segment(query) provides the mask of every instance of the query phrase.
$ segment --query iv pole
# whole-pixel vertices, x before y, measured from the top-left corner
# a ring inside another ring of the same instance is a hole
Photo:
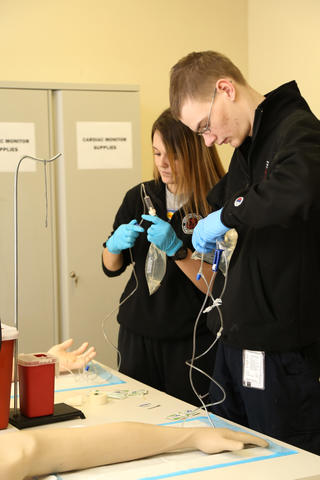
[[[61,152],[53,157],[47,160],[34,157],[26,155],[21,158],[18,163],[15,171],[14,184],[14,326],[18,331],[18,179],[19,169],[21,164],[23,160],[27,158],[44,164],[45,169],[46,168],[46,164],[54,161],[61,156]],[[18,338],[15,342],[14,357],[14,410],[13,415],[16,416],[17,414],[17,386],[18,380],[17,376],[18,346]],[[47,183],[46,185],[46,227],[47,225]],[[45,171],[45,182],[46,180],[46,169]]]

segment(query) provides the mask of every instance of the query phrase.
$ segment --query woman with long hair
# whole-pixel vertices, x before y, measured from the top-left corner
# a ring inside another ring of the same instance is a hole
[[[172,117],[171,111],[167,108],[154,123],[151,134],[154,159],[154,179],[135,186],[127,192],[114,220],[113,231],[104,245],[103,258],[103,271],[110,277],[121,275],[128,265],[134,262],[134,270],[121,297],[118,319],[120,325],[118,347],[121,359],[120,372],[192,404],[199,404],[189,380],[189,368],[185,362],[190,360],[194,346],[193,336],[195,323],[207,291],[207,283],[203,278],[196,280],[200,262],[191,258],[193,251],[191,240],[193,230],[199,219],[209,214],[211,210],[206,198],[207,194],[225,173],[214,146],[207,149],[201,138]],[[164,253],[166,260],[166,270],[160,286],[154,293],[150,294],[145,272],[147,254],[151,243]],[[196,355],[201,354],[209,348],[214,339],[206,325],[206,315],[202,315],[197,325],[196,340]],[[196,367],[208,373],[212,371],[215,352],[214,348],[197,360]],[[207,394],[209,379],[196,371],[193,375],[194,388],[201,395]],[[145,195],[151,199],[156,216],[146,215]],[[205,263],[202,272],[208,283],[211,276],[211,265]],[[138,285],[134,294],[130,295]]]

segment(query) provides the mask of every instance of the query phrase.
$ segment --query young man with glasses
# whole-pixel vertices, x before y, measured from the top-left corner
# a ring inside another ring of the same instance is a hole
[[[227,397],[225,402],[214,409],[217,414],[300,447],[320,454],[320,324],[319,319],[320,275],[320,122],[312,113],[294,81],[285,84],[263,96],[249,85],[238,68],[225,56],[213,51],[190,53],[171,69],[170,96],[172,114],[191,129],[201,135],[207,145],[228,143],[235,148],[228,172],[209,194],[208,199],[215,211],[199,222],[193,233],[193,245],[199,252],[208,252],[215,248],[216,240],[221,237],[232,227],[238,232],[238,241],[229,266],[228,279],[222,305],[224,327],[215,365],[214,378],[225,387]],[[211,401],[216,401],[216,386],[211,387]]]

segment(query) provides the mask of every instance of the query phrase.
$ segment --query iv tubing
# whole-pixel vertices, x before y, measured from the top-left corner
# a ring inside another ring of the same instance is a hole
[[[213,377],[194,365],[194,361],[205,355],[216,343],[220,337],[223,330],[223,321],[222,312],[212,296],[211,289],[214,283],[217,272],[217,267],[213,272],[209,285],[203,275],[201,275],[207,286],[207,292],[203,303],[195,322],[193,333],[193,345],[192,358],[184,363],[189,366],[189,378],[191,387],[201,403],[206,413],[209,422],[213,428],[215,427],[207,409],[207,408],[221,403],[225,400],[226,394],[224,389]],[[195,354],[196,344],[196,333],[199,320],[209,296],[213,302],[213,306],[217,308],[218,313],[220,320],[220,328],[216,335],[216,337],[207,350],[196,356]],[[205,376],[219,388],[223,394],[221,399],[216,402],[205,404],[202,399],[205,395],[201,395],[197,392],[193,383],[192,376],[193,370],[196,370]],[[220,301],[222,298],[227,284],[228,268],[226,271],[225,279],[222,291],[220,295]],[[221,253],[225,256],[225,260],[227,263],[225,251],[220,248],[220,245],[217,245],[219,251],[219,261]],[[199,407],[194,411],[197,412],[202,407]]]
[[[109,338],[106,332],[106,323],[114,312],[118,310],[137,290],[139,285],[138,280],[135,269],[135,264],[131,247],[129,250],[132,267],[132,272],[134,276],[135,282],[136,283],[134,289],[103,319],[101,323],[102,332],[105,340],[108,343],[114,348],[117,353],[118,357],[117,368],[119,372],[121,363],[121,355],[118,349],[112,342]],[[147,195],[144,184],[142,182],[140,190],[140,195],[143,207],[143,214],[147,213],[146,210],[146,204],[144,201],[144,199]],[[139,223],[139,226],[142,222],[142,219]]]
[[[129,249],[131,261],[133,269],[132,270],[135,280],[136,284],[134,288],[112,311],[103,319],[101,324],[102,332],[107,343],[109,343],[116,351],[118,355],[117,369],[120,370],[121,362],[121,355],[118,349],[112,342],[109,338],[106,332],[105,325],[107,321],[115,311],[116,311],[137,291],[138,287],[138,280],[135,269],[135,265],[133,259],[131,248]]]

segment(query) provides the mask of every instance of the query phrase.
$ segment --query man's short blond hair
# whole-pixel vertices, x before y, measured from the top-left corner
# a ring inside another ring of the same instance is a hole
[[[213,93],[215,83],[220,78],[230,78],[242,85],[246,85],[246,81],[240,70],[227,57],[220,53],[212,51],[206,51],[202,52],[193,52],[182,58],[177,64],[172,67],[170,75],[170,105],[173,116],[179,120],[183,104],[187,98],[206,100],[211,98]]]

